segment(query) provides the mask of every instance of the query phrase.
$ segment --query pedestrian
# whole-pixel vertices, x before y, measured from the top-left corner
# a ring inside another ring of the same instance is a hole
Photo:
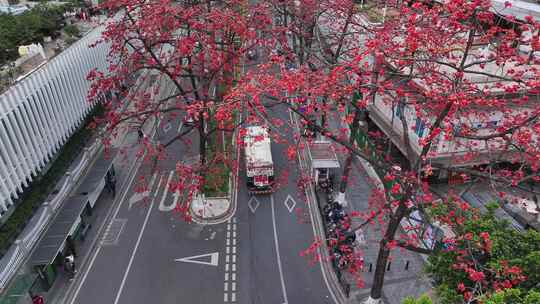
[[[116,193],[116,179],[114,175],[111,175],[111,177],[109,185],[113,198],[115,197]]]
[[[75,266],[74,258],[73,254],[71,254],[65,257],[65,267],[66,271],[70,273],[72,279],[74,277],[76,272],[77,272]]]

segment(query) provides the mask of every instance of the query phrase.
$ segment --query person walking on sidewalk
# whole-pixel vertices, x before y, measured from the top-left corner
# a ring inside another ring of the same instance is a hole
[[[70,277],[71,281],[77,272],[75,266],[74,258],[73,254],[71,254],[65,257],[65,268],[67,272],[71,275],[71,279]]]

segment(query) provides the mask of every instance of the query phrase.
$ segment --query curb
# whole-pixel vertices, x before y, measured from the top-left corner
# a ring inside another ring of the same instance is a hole
[[[339,281],[333,267],[330,262],[329,250],[328,245],[326,241],[326,235],[324,231],[324,226],[320,214],[319,202],[319,198],[314,189],[313,184],[310,184],[310,194],[312,198],[314,198],[315,207],[313,211],[316,211],[313,217],[316,219],[314,223],[317,227],[316,229],[317,235],[322,241],[320,246],[318,252],[321,257],[320,262],[323,271],[327,274],[329,286],[334,291],[336,298],[337,303],[342,304],[349,303],[350,301],[346,296],[342,286]]]
[[[192,206],[193,198],[190,203],[189,210],[189,214],[191,215],[192,221],[198,224],[207,225],[214,225],[223,223],[229,220],[236,213],[237,205],[238,180],[238,168],[235,176],[230,172],[231,191],[230,198],[229,197],[230,203],[229,208],[223,213],[219,215],[208,218],[204,218],[200,216],[193,211]]]
[[[192,209],[192,202],[190,202],[189,212],[192,218],[192,221],[198,224],[207,225],[211,225],[220,224],[225,222],[231,219],[236,212],[237,208],[237,200],[239,172],[240,164],[239,166],[240,158],[240,147],[237,146],[236,143],[237,130],[235,130],[232,136],[233,147],[236,149],[236,157],[237,165],[236,172],[234,175],[231,171],[230,176],[231,189],[230,198],[230,203],[229,207],[226,212],[218,216],[215,216],[208,219],[205,219],[197,215]],[[242,116],[240,113],[240,120]]]

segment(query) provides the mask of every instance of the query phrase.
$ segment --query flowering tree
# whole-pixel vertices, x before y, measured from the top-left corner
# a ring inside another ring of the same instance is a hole
[[[444,249],[429,258],[427,271],[434,280],[437,286],[439,296],[444,303],[471,302],[488,297],[491,293],[514,287],[520,289],[521,294],[527,294],[528,291],[537,289],[538,276],[540,265],[540,249],[537,244],[540,237],[539,233],[533,230],[525,232],[519,232],[509,227],[508,223],[495,218],[494,210],[499,206],[495,205],[489,208],[488,212],[481,215],[473,210],[460,210],[463,223],[454,223],[454,230],[458,232],[457,237],[447,242]],[[439,210],[432,211],[441,214],[450,213],[439,205]]]
[[[381,194],[385,203],[372,205],[373,211],[362,215],[366,223],[381,220],[384,225],[370,299],[376,303],[381,297],[385,271],[391,249],[397,246],[424,254],[431,254],[433,249],[420,247],[419,239],[405,234],[399,237],[400,223],[413,212],[420,211],[429,217],[428,210],[441,204],[456,210],[469,207],[453,192],[444,193],[438,201],[427,180],[455,175],[473,177],[487,182],[502,195],[505,190],[514,189],[536,193],[525,182],[538,179],[538,117],[540,109],[536,100],[538,92],[538,23],[529,17],[519,20],[505,12],[495,13],[491,11],[490,1],[454,1],[441,3],[413,1],[385,2],[387,13],[385,22],[375,26],[358,19],[355,5],[337,5],[337,0],[314,4],[304,2],[282,5],[293,22],[298,16],[294,8],[314,13],[315,25],[290,30],[295,36],[312,37],[312,28],[325,27],[316,43],[306,44],[311,50],[286,46],[284,55],[273,58],[275,64],[282,65],[279,74],[273,78],[268,78],[268,71],[259,70],[262,74],[252,76],[248,86],[238,86],[237,90],[253,96],[264,96],[273,103],[280,101],[312,128],[369,163],[387,187]],[[372,119],[389,120],[389,128],[367,133],[370,144],[359,144],[355,137],[361,130],[360,113],[367,111]],[[347,129],[331,129],[311,118],[330,112],[332,105],[337,107],[340,121],[351,127],[351,141],[346,139]],[[452,223],[447,216],[432,216],[431,221],[447,225],[463,224],[456,211],[452,211]],[[286,69],[285,61],[296,55],[298,69]],[[387,147],[393,143],[404,157],[394,158]],[[489,234],[481,234],[484,242],[489,242]],[[474,277],[481,278],[481,270],[475,270]],[[264,107],[264,99],[260,98],[258,105]],[[421,227],[407,227],[412,232]],[[459,234],[455,240],[465,237]]]
[[[178,3],[159,1],[114,0],[104,5],[114,16],[103,38],[112,44],[110,72],[105,75],[91,73],[90,78],[96,80],[90,98],[101,91],[118,90],[128,98],[121,102],[112,101],[107,119],[111,122],[109,130],[114,137],[128,120],[142,124],[166,114],[170,119],[195,120],[194,127],[199,133],[199,167],[179,167],[179,177],[197,173],[200,187],[204,182],[204,172],[214,164],[207,157],[207,141],[215,132],[230,132],[243,123],[262,122],[272,126],[289,125],[288,118],[270,114],[277,107],[285,107],[300,118],[303,123],[333,141],[350,155],[348,163],[358,156],[371,165],[385,186],[384,191],[374,189],[369,212],[354,213],[363,220],[362,227],[378,221],[383,226],[370,300],[377,302],[381,298],[386,266],[392,249],[397,246],[424,254],[431,254],[433,249],[420,246],[419,238],[400,233],[400,223],[413,212],[420,211],[432,221],[457,228],[456,242],[465,237],[456,226],[465,223],[459,209],[468,208],[454,192],[445,192],[439,200],[431,190],[428,180],[453,175],[466,175],[486,181],[496,190],[514,189],[537,193],[524,183],[537,181],[540,155],[538,139],[540,109],[536,98],[540,84],[537,57],[539,24],[532,19],[519,20],[509,15],[492,13],[489,0],[459,0],[440,3],[416,1],[385,2],[385,22],[375,25],[367,23],[359,15],[359,8],[352,1],[340,0],[304,1],[271,1],[248,6],[244,1],[186,1]],[[122,82],[135,71],[148,71],[147,77],[160,77],[173,85],[174,93],[163,93],[163,87],[155,86],[129,94],[122,90]],[[236,70],[247,51],[255,48],[263,55],[261,63],[240,74]],[[301,147],[298,134],[293,138],[286,138],[273,127],[273,139],[288,144],[291,159]],[[387,118],[388,129],[377,130],[367,127],[367,116],[374,120]],[[169,143],[157,144],[145,142],[148,155],[160,155]],[[489,250],[490,234],[479,234],[482,250]],[[360,256],[352,252],[348,256],[357,274]],[[389,152],[393,142],[401,152],[403,158],[396,158]],[[428,211],[441,205],[451,213],[439,214]],[[339,120],[344,127],[333,128],[328,125],[328,120]],[[469,299],[477,298],[476,290],[459,290],[459,286],[452,286],[461,292],[470,292]],[[475,269],[472,277],[480,279],[484,269]],[[243,108],[242,122],[234,117]],[[407,227],[412,233],[421,227]],[[214,86],[219,88],[218,94],[212,94]]]
[[[107,145],[114,137],[137,128],[141,135],[145,135],[155,127],[160,128],[163,121],[179,121],[188,127],[169,142],[153,142],[148,135],[142,137],[140,154],[149,159],[161,159],[167,156],[167,148],[177,140],[190,141],[188,145],[198,145],[199,161],[195,164],[177,164],[178,184],[170,188],[179,191],[189,186],[200,190],[206,185],[205,176],[209,175],[218,162],[231,167],[235,165],[228,152],[219,150],[225,133],[230,137],[239,121],[240,103],[234,99],[223,99],[238,77],[240,66],[245,54],[257,43],[263,44],[256,34],[266,31],[269,23],[262,9],[247,6],[245,1],[147,1],[129,0],[125,1],[107,1],[101,6],[111,14],[101,42],[111,44],[109,73],[90,72],[89,79],[94,81],[88,98],[94,98],[105,92],[116,92],[116,96],[107,103],[109,111],[105,119],[109,122],[105,141]],[[138,73],[141,85],[136,89],[126,86],[127,80]],[[194,129],[198,134],[197,140],[187,136]],[[260,15],[246,14],[247,9],[258,11]]]

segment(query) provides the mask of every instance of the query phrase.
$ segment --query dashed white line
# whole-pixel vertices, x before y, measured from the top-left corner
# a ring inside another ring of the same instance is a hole
[[[225,261],[224,288],[224,302],[229,302],[229,293],[230,293],[230,302],[236,302],[236,292],[237,288],[236,275],[236,253],[237,249],[236,247],[237,229],[236,218],[234,217],[228,220],[227,226],[226,241],[226,245],[225,252],[226,250]],[[230,273],[229,270],[230,266],[228,265],[232,265],[232,270]],[[231,230],[233,231],[231,239]],[[229,278],[231,278],[230,284],[229,283]],[[231,287],[229,292],[229,285]],[[231,222],[233,223],[231,226]]]

